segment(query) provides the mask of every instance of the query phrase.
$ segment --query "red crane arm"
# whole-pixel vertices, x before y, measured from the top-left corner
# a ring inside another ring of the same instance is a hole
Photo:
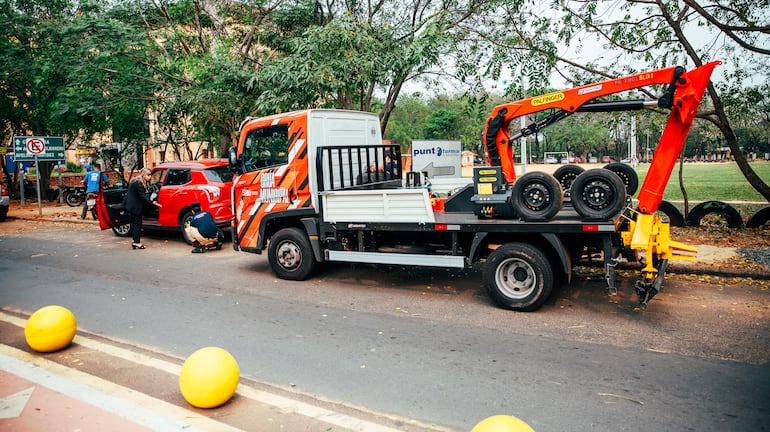
[[[657,102],[657,106],[671,109],[672,111],[639,196],[643,204],[639,207],[642,212],[654,212],[657,208],[674,164],[681,150],[714,67],[722,62],[715,61],[686,72],[684,68],[677,66],[617,78],[504,104],[495,107],[487,121],[483,138],[491,166],[501,166],[507,183],[512,183],[516,178],[513,161],[513,141],[519,137],[534,133],[540,125],[536,125],[531,129],[523,129],[512,139],[508,128],[512,120],[521,116],[556,108],[558,113],[542,126],[550,124],[575,112],[619,111],[641,109],[650,105],[642,101],[632,101],[589,103],[599,97],[656,84],[669,84],[667,90]]]

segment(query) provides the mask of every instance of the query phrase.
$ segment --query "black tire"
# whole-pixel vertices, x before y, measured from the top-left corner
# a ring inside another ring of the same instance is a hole
[[[514,211],[517,215],[526,220],[532,220],[545,221],[551,219],[561,209],[563,202],[563,192],[559,183],[553,176],[542,172],[533,171],[523,175],[515,181],[512,189],[511,202]]]
[[[606,164],[603,168],[614,172],[623,182],[626,188],[626,193],[630,196],[637,192],[639,185],[639,180],[638,175],[632,167],[624,163],[616,162]]]
[[[553,269],[546,255],[539,249],[527,243],[506,243],[494,250],[487,259],[483,279],[484,284],[491,299],[498,305],[504,308],[523,312],[537,310],[547,300],[553,289],[555,278]]]
[[[587,170],[580,175],[572,182],[571,195],[571,201],[574,209],[585,219],[597,219],[606,220],[618,214],[623,208],[626,202],[626,188],[622,181],[614,172],[601,168]]]
[[[82,205],[84,201],[81,196],[77,193],[75,192],[70,192],[65,195],[65,201],[69,206],[73,207],[77,207]]]
[[[189,245],[193,245],[193,239],[189,237],[185,229],[186,226],[190,219],[192,218],[193,214],[191,211],[185,211],[179,219],[179,225],[184,241]]]
[[[660,215],[664,222],[668,222],[671,226],[680,227],[684,226],[685,222],[684,216],[677,206],[672,203],[668,201],[662,200],[659,206],[656,213],[660,213]]]
[[[119,237],[130,237],[131,235],[131,224],[129,223],[127,224],[120,225],[113,227],[112,226],[112,230],[115,235]]]
[[[722,218],[729,228],[740,228],[743,224],[742,218],[740,214],[735,208],[728,204],[720,201],[706,201],[697,205],[691,210],[686,219],[686,224],[689,226],[700,226],[704,217],[711,214],[716,215]]]
[[[750,215],[746,223],[746,228],[758,228],[767,225],[770,220],[770,206],[766,206],[756,211]]]
[[[578,165],[567,164],[569,165],[564,165],[557,168],[553,175],[559,183],[564,191],[570,190],[573,180],[580,174],[586,170]]]
[[[304,280],[310,276],[314,271],[317,263],[313,254],[309,239],[307,235],[303,230],[296,228],[285,228],[280,230],[271,237],[268,250],[268,260],[274,272],[279,278],[289,280]]]

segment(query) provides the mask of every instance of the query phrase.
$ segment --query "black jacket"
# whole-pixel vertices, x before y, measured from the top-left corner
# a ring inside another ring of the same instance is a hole
[[[124,200],[124,207],[133,214],[138,215],[143,213],[145,207],[153,205],[147,196],[145,188],[140,180],[135,180],[130,182],[126,196]]]

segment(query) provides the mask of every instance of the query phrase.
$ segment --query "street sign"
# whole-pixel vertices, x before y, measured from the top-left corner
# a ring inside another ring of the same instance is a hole
[[[46,137],[24,136],[14,136],[13,140],[15,160],[18,162],[26,162],[38,160],[41,161],[59,161],[65,159],[65,145],[63,137]]]

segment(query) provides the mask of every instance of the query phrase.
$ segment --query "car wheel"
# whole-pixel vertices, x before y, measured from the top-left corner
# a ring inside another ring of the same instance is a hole
[[[560,184],[563,190],[566,191],[570,189],[573,181],[580,174],[586,170],[584,168],[576,165],[564,165],[555,170],[553,175],[557,180]]]
[[[532,311],[538,309],[547,299],[552,291],[555,280],[554,271],[546,255],[538,248],[526,243],[506,243],[494,250],[487,259],[483,280],[488,293],[494,302],[502,307],[518,311]]]
[[[721,225],[725,222],[729,228],[740,228],[743,224],[742,217],[738,211],[733,207],[726,203],[718,201],[706,201],[695,206],[690,212],[687,217],[686,222],[688,226],[699,226],[703,223],[713,225]],[[714,215],[715,220],[709,220],[708,215]]]
[[[279,278],[289,280],[304,280],[313,273],[317,264],[307,235],[303,230],[296,228],[285,228],[280,230],[271,237],[268,250],[268,260],[274,272]]]
[[[638,190],[639,182],[638,175],[632,167],[624,163],[614,162],[606,165],[602,168],[614,172],[622,180],[626,188],[627,195],[633,195]]]
[[[514,211],[517,215],[526,220],[548,220],[554,217],[562,207],[563,201],[563,192],[559,183],[554,177],[546,173],[534,171],[523,175],[515,181],[511,195],[511,203]]]
[[[191,211],[184,212],[182,216],[179,220],[179,225],[185,242],[189,245],[193,245],[193,239],[189,237],[185,229],[190,220],[193,216],[193,214]]]
[[[131,224],[122,224],[124,225],[119,225],[112,228],[114,234],[119,237],[127,237],[131,236]]]
[[[622,181],[614,172],[602,168],[586,170],[573,181],[571,191],[571,200],[574,208],[584,219],[597,219],[606,220],[618,214],[626,203],[626,188]]]

